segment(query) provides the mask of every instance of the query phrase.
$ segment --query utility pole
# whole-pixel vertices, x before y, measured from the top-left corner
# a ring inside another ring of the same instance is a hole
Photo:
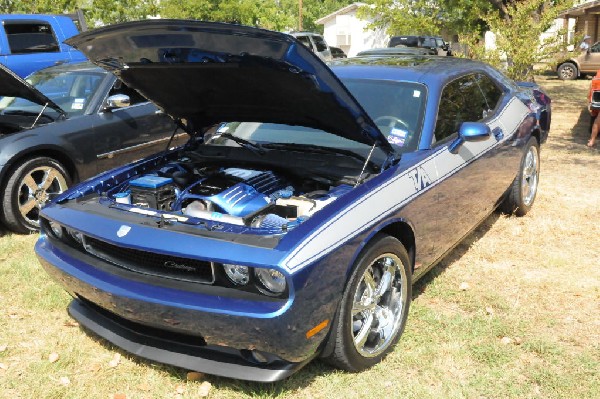
[[[303,20],[302,22],[303,17],[302,12],[303,4],[303,0],[299,0],[299,15],[298,30],[301,31],[303,30]]]

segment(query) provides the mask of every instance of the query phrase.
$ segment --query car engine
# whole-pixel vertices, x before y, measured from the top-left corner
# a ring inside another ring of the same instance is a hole
[[[332,186],[316,181],[292,181],[288,178],[269,170],[249,169],[233,167],[191,167],[187,164],[169,163],[156,172],[135,177],[122,186],[112,197],[116,203],[130,205],[133,212],[140,213],[140,210],[157,211],[169,215],[178,215],[182,218],[193,218],[248,227],[282,231],[293,228],[336,199],[352,189],[351,185],[343,184]]]

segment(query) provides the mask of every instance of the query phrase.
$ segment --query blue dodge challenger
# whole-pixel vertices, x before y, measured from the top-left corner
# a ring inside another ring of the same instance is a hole
[[[534,84],[514,82],[484,63],[446,57],[365,57],[338,61],[328,66],[289,35],[241,26],[193,21],[153,20],[119,24],[80,34],[68,42],[168,113],[191,137],[186,145],[105,173],[69,189],[43,209],[36,252],[45,270],[74,297],[68,311],[82,326],[127,351],[144,358],[212,374],[255,381],[275,381],[289,376],[318,355],[343,370],[361,371],[377,363],[392,350],[405,328],[414,283],[496,208],[524,216],[535,202],[540,168],[539,146],[546,141],[550,123],[550,99]]]

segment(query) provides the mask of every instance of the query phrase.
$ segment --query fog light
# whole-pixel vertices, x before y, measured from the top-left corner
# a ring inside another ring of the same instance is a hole
[[[63,231],[62,227],[59,223],[52,221],[48,221],[48,224],[51,230],[55,237],[59,238],[59,239],[63,237]]]
[[[256,269],[255,274],[258,279],[265,288],[272,293],[279,294],[284,292],[286,288],[286,280],[284,275],[280,272],[274,269]]]
[[[230,264],[223,264],[223,267],[228,278],[235,284],[240,285],[244,285],[248,284],[250,272],[248,267],[246,266]]]

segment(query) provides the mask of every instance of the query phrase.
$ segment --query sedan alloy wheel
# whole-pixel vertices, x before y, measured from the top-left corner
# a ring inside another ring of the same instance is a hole
[[[11,175],[6,186],[6,190],[3,194],[2,208],[3,220],[8,227],[17,232],[23,233],[39,229],[39,211],[47,202],[66,190],[71,182],[65,168],[58,162],[50,158],[41,157],[27,160],[20,164]]]

